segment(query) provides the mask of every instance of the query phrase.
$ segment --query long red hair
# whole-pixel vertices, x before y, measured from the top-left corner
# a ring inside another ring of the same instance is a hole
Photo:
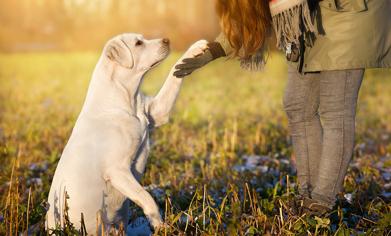
[[[258,50],[263,47],[266,42],[266,39],[270,34],[272,26],[272,21],[269,6],[269,0],[216,0],[216,9],[223,32],[234,50],[234,55],[236,56],[240,54],[241,57],[248,57],[254,54]]]

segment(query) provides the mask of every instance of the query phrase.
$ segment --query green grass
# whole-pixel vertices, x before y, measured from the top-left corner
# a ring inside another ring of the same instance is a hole
[[[329,218],[314,218],[290,214],[286,209],[286,201],[296,194],[294,168],[285,161],[292,156],[286,118],[282,108],[282,99],[286,78],[286,66],[283,56],[273,53],[263,73],[252,73],[241,70],[237,62],[220,60],[209,65],[186,79],[169,123],[153,132],[154,144],[142,185],[156,186],[154,196],[161,208],[168,227],[157,234],[176,235],[206,235],[225,234],[234,235],[275,234],[294,235],[298,234],[339,235],[361,234],[385,235],[390,233],[391,211],[390,197],[385,196],[391,191],[390,181],[386,175],[391,169],[391,70],[367,70],[359,101],[357,123],[357,134],[354,160],[345,179],[346,193],[352,193],[352,201],[341,198],[335,211]],[[43,218],[45,209],[42,203],[46,199],[55,167],[82,105],[91,74],[99,55],[95,53],[41,53],[37,54],[0,54],[0,235],[15,235]],[[162,84],[170,68],[180,55],[175,53],[164,63],[148,75],[144,82],[143,89],[147,94],[155,94]],[[246,155],[268,156],[264,164],[269,170],[238,171]],[[139,208],[133,207],[134,215],[143,215]]]

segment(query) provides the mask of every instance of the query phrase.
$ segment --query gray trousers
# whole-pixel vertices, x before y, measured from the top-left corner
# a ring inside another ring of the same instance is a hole
[[[342,189],[344,179],[352,154],[354,145],[355,119],[357,99],[364,73],[364,69],[333,71],[324,71],[315,73],[299,74],[296,67],[289,66],[288,73],[288,79],[283,104],[288,117],[294,152],[296,156],[297,171],[300,194],[314,199],[330,207],[335,204],[336,196]]]

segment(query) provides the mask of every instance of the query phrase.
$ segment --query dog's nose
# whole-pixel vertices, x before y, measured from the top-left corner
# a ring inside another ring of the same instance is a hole
[[[169,45],[170,44],[170,40],[167,38],[163,38],[162,41],[164,44]]]

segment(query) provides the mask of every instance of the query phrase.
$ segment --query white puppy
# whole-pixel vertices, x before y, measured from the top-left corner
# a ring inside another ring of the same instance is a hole
[[[63,226],[67,218],[76,227],[80,227],[81,214],[83,214],[87,233],[92,234],[96,232],[98,211],[106,228],[113,225],[117,227],[122,222],[126,228],[129,219],[128,198],[141,207],[153,227],[158,227],[163,223],[157,205],[151,196],[139,183],[146,165],[149,148],[149,129],[166,123],[179,91],[183,79],[173,77],[174,66],[162,88],[155,97],[147,97],[140,92],[140,85],[146,72],[155,66],[169,55],[169,43],[168,39],[145,40],[142,35],[132,34],[122,34],[110,40],[106,45],[94,71],[83,107],[56,169],[48,198],[49,206],[46,225],[47,229]],[[201,40],[191,46],[178,63],[184,58],[193,57],[201,53],[207,48],[205,40]],[[66,206],[68,214],[64,214]]]

